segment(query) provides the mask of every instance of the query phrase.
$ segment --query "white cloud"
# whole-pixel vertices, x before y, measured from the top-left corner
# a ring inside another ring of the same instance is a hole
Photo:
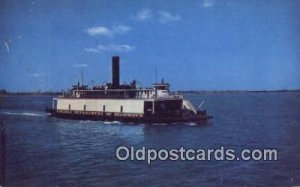
[[[85,48],[86,53],[87,52],[98,53],[100,52],[98,48],[97,47],[95,48]]]
[[[153,19],[158,21],[163,24],[174,21],[178,21],[181,20],[181,16],[176,14],[173,14],[169,12],[165,11],[159,11],[154,14],[152,10],[148,9],[143,9],[137,13],[133,18],[134,20],[141,21],[141,22],[146,21],[153,18]]]
[[[85,64],[75,64],[72,66],[80,68],[81,67],[87,67],[89,65]]]
[[[113,35],[112,31],[109,29],[105,27],[90,27],[92,28],[89,28],[85,31],[91,36],[101,35],[104,36],[109,36]]]
[[[119,45],[113,44],[109,44],[111,45],[98,45],[97,47],[93,48],[86,48],[85,51],[88,52],[96,53],[107,52],[129,52],[134,50],[135,48],[136,47],[125,44],[117,44]]]
[[[116,34],[121,34],[128,33],[131,29],[130,27],[122,25],[117,25],[119,26],[114,26],[111,28],[104,27],[102,26],[92,27],[87,29],[86,31],[88,35],[93,36],[112,36]]]
[[[132,18],[138,21],[145,21],[151,19],[153,17],[152,12],[150,9],[144,9],[140,11]]]
[[[11,52],[10,51],[10,49],[8,43],[8,42],[4,42],[4,44],[6,48],[7,53]]]
[[[40,72],[42,73],[33,73],[29,75],[32,77],[45,77],[46,76],[45,72]]]
[[[181,17],[179,15],[170,13],[171,12],[164,11],[160,11],[158,12],[159,14],[159,21],[162,23],[167,23],[173,21],[177,21],[181,20]]]
[[[206,8],[213,7],[215,4],[215,0],[203,0],[202,5],[202,6]]]

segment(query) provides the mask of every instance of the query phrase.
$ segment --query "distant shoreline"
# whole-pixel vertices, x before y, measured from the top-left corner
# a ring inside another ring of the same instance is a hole
[[[9,95],[26,95],[39,96],[43,95],[48,96],[55,96],[60,95],[63,93],[61,92],[44,92],[40,93],[36,92],[7,92],[5,93],[0,93],[0,96]]]
[[[260,93],[269,92],[300,92],[300,89],[296,89],[298,90],[212,90],[204,91],[206,90],[200,91],[195,91],[191,90],[187,91],[176,91],[179,93],[236,93],[253,92],[259,92],[257,93],[262,92]]]
[[[192,90],[184,90],[173,92],[176,93],[257,93],[276,92],[300,92],[300,89],[296,89],[298,90],[204,90],[200,91]],[[8,92],[4,93],[0,93],[0,96],[7,95],[26,95],[39,96],[43,95],[48,96],[55,96],[60,95],[63,93],[61,92]]]

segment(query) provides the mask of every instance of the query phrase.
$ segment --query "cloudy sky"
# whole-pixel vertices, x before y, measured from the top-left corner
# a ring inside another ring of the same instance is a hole
[[[119,55],[121,59],[121,82],[128,82],[135,78],[144,86],[148,86],[155,81],[155,68],[159,76],[170,82],[173,90],[262,90],[285,89],[300,89],[300,0],[196,0],[160,1],[132,0],[88,0],[84,1],[76,0],[0,0],[0,88],[5,88],[11,91],[59,90],[68,88],[81,79],[81,71],[84,71],[85,83],[92,85],[110,81],[110,63],[112,55]]]

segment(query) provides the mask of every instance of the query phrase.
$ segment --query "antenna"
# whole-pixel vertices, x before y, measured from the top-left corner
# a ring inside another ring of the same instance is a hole
[[[155,69],[155,83],[157,83],[157,66]]]
[[[82,68],[81,75],[81,84],[84,85],[84,70]]]

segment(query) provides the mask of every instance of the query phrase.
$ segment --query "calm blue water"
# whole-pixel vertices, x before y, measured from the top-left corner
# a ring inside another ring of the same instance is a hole
[[[196,126],[192,124],[160,125],[149,125],[143,124],[137,125],[118,123],[64,120],[49,117],[43,111],[46,106],[51,105],[51,97],[45,96],[8,96],[0,98],[0,116],[5,125],[7,134],[7,143],[6,180],[7,186],[163,186],[285,186],[300,185],[300,93],[295,92],[291,93],[285,92],[283,93],[195,93],[186,95],[194,104],[199,104],[202,99],[206,100],[205,106],[209,114],[215,116],[211,124]],[[183,146],[187,148],[217,148],[223,146],[239,150],[245,148],[278,148],[278,161],[155,161],[149,166],[143,161],[118,161],[115,156],[115,150],[118,145],[133,146],[137,148],[144,146],[151,148],[179,148]]]

